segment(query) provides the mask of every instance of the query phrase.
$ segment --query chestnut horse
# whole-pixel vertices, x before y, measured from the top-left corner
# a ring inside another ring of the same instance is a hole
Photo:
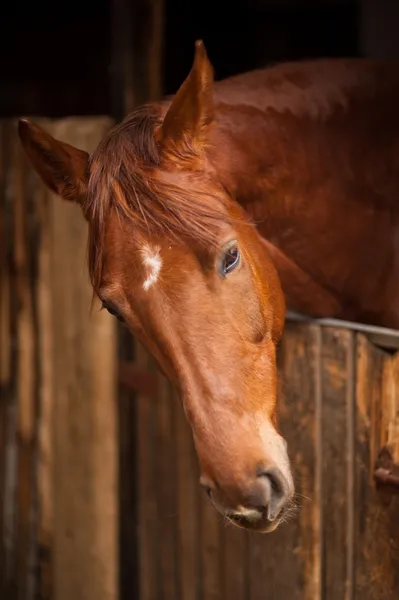
[[[33,165],[49,189],[80,206],[89,228],[89,271],[94,290],[105,308],[137,335],[178,390],[192,431],[201,471],[201,482],[215,507],[235,524],[258,531],[272,531],[281,521],[292,503],[294,487],[286,443],[278,432],[276,420],[276,346],[283,332],[285,306],[312,315],[358,320],[399,328],[399,227],[399,66],[363,60],[325,60],[281,65],[216,82],[202,42],[197,42],[192,70],[174,98],[140,107],[109,133],[92,155],[56,140],[28,119],[19,122],[19,137]]]

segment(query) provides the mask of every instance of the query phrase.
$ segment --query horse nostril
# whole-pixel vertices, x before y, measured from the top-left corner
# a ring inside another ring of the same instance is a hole
[[[270,521],[275,520],[286,502],[288,497],[288,486],[286,480],[281,472],[278,468],[274,467],[263,471],[258,474],[258,480],[264,484],[262,485],[263,491],[263,499],[262,506],[263,510],[267,510],[267,516]]]
[[[285,480],[281,472],[278,468],[274,468],[265,471],[260,474],[260,477],[267,477],[270,481],[272,488],[273,492],[278,495],[284,494],[286,486]]]

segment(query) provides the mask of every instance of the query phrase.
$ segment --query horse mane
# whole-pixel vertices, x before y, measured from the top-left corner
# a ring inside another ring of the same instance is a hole
[[[166,235],[181,240],[185,238],[207,248],[215,246],[222,222],[226,222],[226,198],[221,194],[210,193],[203,172],[185,171],[173,172],[163,168],[161,152],[155,139],[154,128],[162,122],[155,105],[145,105],[137,109],[107,134],[90,158],[87,199],[84,208],[89,224],[88,258],[90,278],[96,292],[101,282],[103,264],[104,240],[108,217],[112,208],[122,218],[132,222],[138,235],[142,232],[148,236]]]

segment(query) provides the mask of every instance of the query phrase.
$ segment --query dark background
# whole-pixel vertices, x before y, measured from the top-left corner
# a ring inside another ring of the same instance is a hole
[[[113,23],[113,13],[118,0],[59,0],[50,4],[43,0],[36,2],[22,0],[1,8],[0,65],[1,80],[0,117],[17,116],[22,114],[50,116],[112,114],[112,72],[116,58],[113,50],[118,33]],[[205,0],[194,2],[187,0],[165,0],[163,34],[163,93],[174,93],[187,74],[192,62],[194,39],[203,38],[218,79],[280,60],[318,57],[359,56],[363,54],[360,30],[362,3],[354,0]],[[138,36],[144,35],[146,3],[142,0],[131,0],[133,27]],[[379,5],[385,4],[388,0],[380,0]]]

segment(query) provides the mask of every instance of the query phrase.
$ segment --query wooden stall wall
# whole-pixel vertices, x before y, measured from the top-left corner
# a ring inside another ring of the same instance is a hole
[[[393,600],[399,597],[399,498],[384,497],[376,493],[373,477],[378,450],[386,444],[399,459],[399,355],[392,355],[376,348],[362,335],[346,329],[289,323],[279,351],[280,389],[279,414],[282,429],[287,439],[296,476],[298,509],[291,519],[271,535],[248,534],[225,523],[198,490],[198,469],[190,432],[178,400],[168,383],[158,374],[146,382],[143,374],[131,378],[141,389],[137,413],[141,417],[136,432],[138,439],[138,504],[140,600]]]
[[[90,312],[92,292],[86,269],[86,224],[77,206],[64,202],[46,191],[29,165],[19,143],[14,122],[4,121],[0,125],[0,400],[0,598],[7,600],[116,600],[118,596],[118,523],[116,413],[116,349],[114,320],[97,306]],[[90,151],[95,147],[111,124],[107,118],[72,118],[59,121],[40,121],[55,137]]]

